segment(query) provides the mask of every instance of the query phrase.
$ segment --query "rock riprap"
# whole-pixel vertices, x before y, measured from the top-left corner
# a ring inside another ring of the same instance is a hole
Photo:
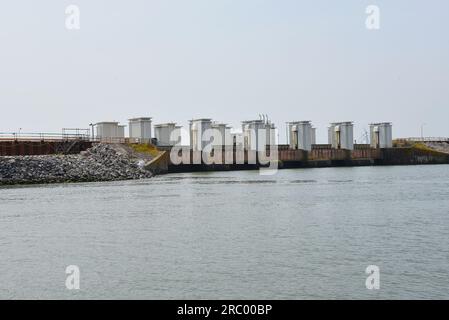
[[[44,183],[81,182],[125,180],[149,178],[154,174],[144,168],[143,164],[147,159],[143,160],[120,145],[106,144],[97,144],[88,150],[76,155],[59,155],[25,156],[0,157],[0,185]]]

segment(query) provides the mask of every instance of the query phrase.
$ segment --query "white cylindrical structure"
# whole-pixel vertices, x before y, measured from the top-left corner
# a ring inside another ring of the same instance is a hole
[[[275,145],[276,141],[276,130],[275,125],[265,120],[251,120],[242,122],[242,130],[244,141],[244,148],[247,150],[256,151],[260,151],[265,150],[266,145]]]
[[[114,139],[120,138],[124,138],[124,127],[126,126],[121,125],[120,126],[118,122],[100,122],[95,124],[96,130],[96,135],[97,139],[102,140],[107,140],[111,141]]]
[[[147,143],[151,141],[151,128],[152,118],[150,117],[140,117],[142,118],[137,118],[129,119],[129,135],[131,142]]]
[[[370,124],[370,143],[371,147],[376,148],[392,148],[393,144],[392,133],[392,124],[388,122],[384,122],[382,123],[374,123]]]
[[[353,122],[338,122],[336,123],[331,123],[328,133],[329,144],[331,144],[332,148],[339,149],[352,150],[354,149],[353,130]]]
[[[158,124],[154,126],[154,137],[156,138],[157,144],[157,145],[162,146],[171,146],[175,145],[178,141],[172,139],[173,132],[181,128],[180,126],[176,126],[176,123],[166,123],[164,124]]]
[[[210,119],[196,119],[190,121],[190,145],[192,150],[195,151],[201,151],[210,143],[206,141],[203,141],[203,135],[206,130],[210,129],[212,124],[212,120]]]
[[[292,149],[296,149],[308,151],[311,151],[313,142],[315,140],[314,135],[314,129],[313,129],[310,121],[296,121],[288,123],[289,132],[290,148]]]

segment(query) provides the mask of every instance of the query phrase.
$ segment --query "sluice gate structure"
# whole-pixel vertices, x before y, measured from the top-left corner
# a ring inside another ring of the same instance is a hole
[[[367,144],[355,144],[353,150],[337,149],[331,147],[331,145],[325,144],[321,145],[313,145],[311,151],[292,149],[287,145],[278,145],[277,156],[271,160],[277,162],[277,168],[281,169],[294,168],[305,168],[351,166],[397,165],[440,164],[449,164],[449,154],[428,149],[413,146],[385,148],[373,148]],[[213,163],[205,162],[201,151],[193,151],[188,147],[179,148],[174,156],[170,153],[174,152],[170,146],[164,149],[165,155],[161,157],[158,166],[168,173],[215,171],[250,170],[268,166],[268,164],[259,162],[258,154],[255,159],[249,150],[238,150],[234,147],[230,149],[223,147],[220,160]],[[269,150],[263,158],[265,162],[269,157]],[[177,163],[172,162],[174,157]],[[212,151],[210,157],[214,156]]]

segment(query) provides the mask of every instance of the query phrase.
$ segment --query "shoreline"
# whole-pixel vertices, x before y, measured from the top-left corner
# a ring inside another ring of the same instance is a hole
[[[242,171],[252,171],[259,170],[259,168],[240,168],[238,169],[217,169],[203,170],[201,169],[185,171],[173,171],[157,174],[151,173],[148,177],[130,178],[105,179],[79,180],[73,180],[47,181],[49,182],[41,181],[28,181],[9,183],[0,180],[0,189],[11,187],[25,187],[59,185],[66,185],[88,183],[118,182],[143,181],[159,176],[172,175],[183,173],[201,173],[199,172],[208,173],[219,172]],[[427,163],[423,164],[385,164],[355,165],[339,165],[317,166],[307,166],[285,167],[279,168],[279,170],[313,169],[336,168],[347,168],[370,167],[400,167],[423,166],[442,166],[449,165],[449,163]]]
[[[159,175],[179,173],[212,172],[258,170],[268,166],[257,164],[246,163],[240,164],[206,164],[202,163],[192,164],[172,164],[169,155],[171,149],[161,150],[143,145],[111,144],[99,143],[88,149],[77,154],[63,155],[59,154],[19,156],[0,156],[0,186],[15,186],[102,182],[139,180],[153,177]],[[389,166],[399,166],[449,164],[449,154],[433,148],[412,146],[383,149],[366,149],[350,152],[346,150],[328,149],[317,149],[310,154],[301,150],[280,150],[279,158],[275,170],[342,167]],[[191,160],[198,155],[188,150]],[[234,150],[232,157],[236,160],[236,154]],[[248,160],[248,154],[244,154],[244,159]],[[323,150],[328,153],[322,155]]]
[[[0,186],[45,184],[62,183],[115,181],[126,180],[132,180],[146,178],[151,178],[154,174],[143,166],[152,158],[142,156],[132,152],[123,146],[118,145],[98,144],[91,148],[78,154],[70,155],[49,155],[27,156],[12,156],[0,157]]]

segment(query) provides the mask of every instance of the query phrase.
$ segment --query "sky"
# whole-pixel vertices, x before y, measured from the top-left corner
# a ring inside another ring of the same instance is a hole
[[[310,120],[317,127],[317,143],[327,143],[327,127],[330,121],[355,121],[355,140],[360,138],[370,122],[392,121],[394,137],[420,136],[423,125],[425,136],[449,136],[449,0],[397,0],[393,1],[333,0],[130,0],[126,1],[102,0],[13,0],[0,4],[0,132],[61,132],[62,128],[89,128],[89,123],[115,120],[126,124],[131,117],[152,116],[155,123],[176,122],[184,126],[193,118],[211,118],[238,128],[242,120],[258,119],[260,114],[266,114],[278,126],[280,142],[285,142],[285,121]],[[380,30],[368,30],[365,25],[367,5],[377,5],[380,10]],[[80,8],[80,30],[66,29],[66,7],[73,4]]]

